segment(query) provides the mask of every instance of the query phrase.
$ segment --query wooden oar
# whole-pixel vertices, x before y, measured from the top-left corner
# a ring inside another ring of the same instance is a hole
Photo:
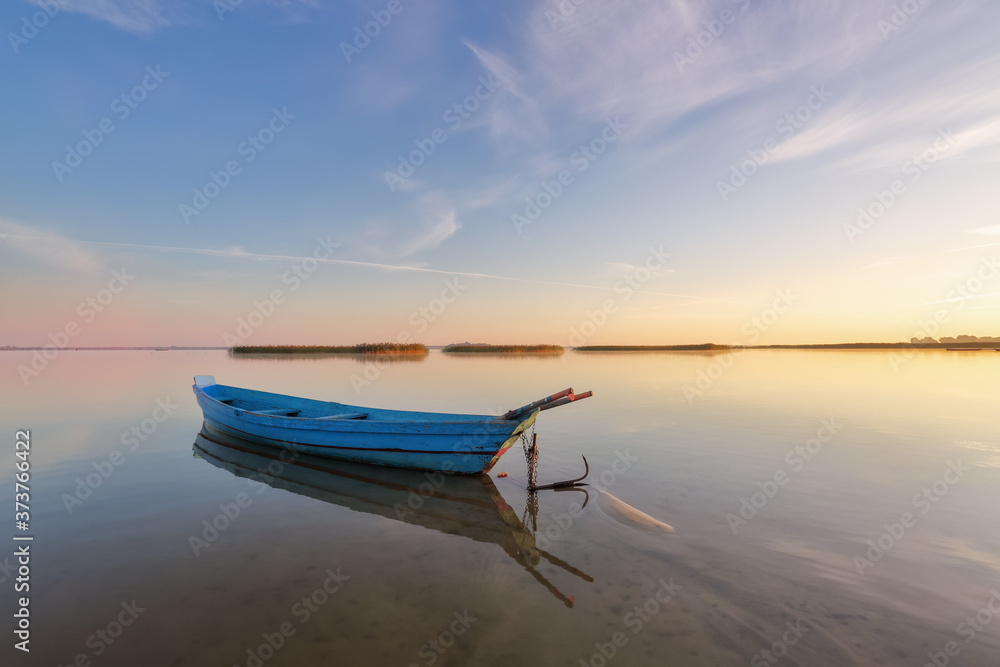
[[[549,402],[539,408],[541,410],[546,410],[590,397],[594,394],[589,391],[581,394],[571,394],[570,396]]]
[[[523,414],[548,403],[561,399],[574,396],[572,387],[542,399],[533,402],[521,407],[509,411],[500,417],[501,419],[510,420],[514,419]]]

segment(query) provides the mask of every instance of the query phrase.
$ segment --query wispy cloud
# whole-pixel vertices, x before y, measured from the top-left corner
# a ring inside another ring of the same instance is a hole
[[[373,256],[379,258],[402,259],[439,246],[458,232],[461,227],[454,204],[438,191],[427,194],[413,202],[408,208],[411,212],[408,217],[400,221],[370,220],[357,239],[357,245]]]
[[[23,224],[0,220],[0,239],[3,243],[0,247],[0,252],[10,250],[54,268],[83,271],[92,271],[100,268],[101,264],[93,252],[83,244],[55,233],[42,231]]]
[[[59,4],[62,11],[82,14],[107,23],[126,32],[137,34],[148,34],[158,30],[181,24],[189,24],[209,14],[215,20],[216,10],[214,3],[189,0],[70,0]],[[221,1],[228,10],[246,11],[255,6],[279,11],[284,20],[292,22],[301,22],[309,19],[308,10],[320,7],[318,0],[243,0],[238,3]],[[41,7],[53,0],[28,0],[31,4]]]
[[[534,5],[520,25],[525,29],[500,46],[466,42],[482,66],[508,83],[509,100],[492,108],[488,119],[500,153],[516,155],[516,174],[527,184],[551,173],[552,162],[606,117],[620,114],[630,127],[624,146],[632,169],[647,169],[652,159],[668,160],[680,139],[721,113],[729,114],[734,128],[749,135],[773,132],[777,119],[803,103],[812,85],[830,84],[834,99],[780,147],[771,160],[775,163],[819,157],[818,165],[851,170],[897,167],[935,142],[937,130],[952,126],[956,141],[944,159],[977,153],[985,162],[1000,159],[1000,65],[981,27],[984,15],[997,14],[991,3],[979,0],[955,8],[933,5],[923,9],[887,41],[878,26],[892,14],[892,0],[842,0],[832,3],[760,3],[737,0],[635,0],[589,0],[561,19],[566,2],[544,0]],[[705,46],[694,40],[726,10],[736,18]],[[968,44],[968,49],[928,49],[927,44]]]
[[[860,270],[871,270],[889,267],[904,263],[915,258],[911,256],[887,256],[874,261],[864,267]]]
[[[865,58],[839,71],[831,70],[837,97],[834,103],[810,120],[804,129],[784,144],[774,161],[786,161],[826,154],[832,166],[857,170],[899,167],[903,162],[928,150],[940,129],[954,132],[954,144],[941,158],[948,159],[1000,145],[1000,99],[994,92],[1000,83],[997,73],[1000,62],[981,28],[983,16],[995,11],[988,2],[972,2],[957,6],[932,6],[924,9],[887,40],[880,39],[870,45]],[[927,48],[927,44],[945,45],[963,43],[963,48]],[[987,161],[999,158],[997,150],[988,150],[983,156]],[[889,10],[880,3],[871,3],[883,17]],[[850,2],[841,4],[850,11]]]
[[[607,262],[605,274],[610,277],[617,277],[629,274],[635,274],[636,271],[641,270],[648,272],[653,277],[659,277],[675,273],[675,269],[662,267],[653,269],[643,266],[636,265],[624,262]]]
[[[513,136],[523,140],[533,140],[547,134],[548,129],[538,103],[529,91],[525,90],[525,77],[499,55],[470,42],[463,42],[473,53],[486,70],[502,84],[485,112],[488,116],[487,122],[494,140],[504,141]]]
[[[333,258],[318,259],[311,256],[307,258],[323,264],[348,266],[398,272],[409,272],[468,277],[530,284],[556,286],[602,291],[614,291],[614,287],[609,286],[523,278],[476,272],[456,271],[423,267]],[[222,258],[257,261],[306,261],[306,256],[246,252],[241,249],[208,249],[174,246],[147,245],[115,242],[70,240],[58,237],[63,242],[77,250],[83,246],[94,246],[141,252],[192,254]],[[674,297],[685,300],[672,306],[690,305],[694,303],[729,303],[747,306],[752,304],[720,298],[642,289],[643,294]],[[5,245],[11,238],[23,241],[25,246],[37,243],[41,248],[51,243],[51,237],[34,234],[23,236],[11,234],[6,236]],[[95,260],[94,266],[100,266]]]
[[[439,220],[428,229],[418,236],[412,239],[402,247],[402,256],[408,256],[424,250],[436,247],[455,234],[462,227],[457,220],[455,210],[453,209],[442,215]]]
[[[508,55],[469,44],[485,67],[512,82],[512,90],[547,116],[560,116],[574,125],[593,123],[611,114],[627,114],[637,129],[653,132],[668,126],[686,114],[745,92],[763,89],[785,77],[810,67],[826,72],[843,70],[872,49],[881,38],[874,28],[878,13],[871,3],[856,0],[836,3],[835,7],[790,7],[784,3],[753,3],[728,0],[701,1],[691,0],[621,2],[617,0],[589,0],[564,20],[550,20],[566,4],[553,0],[538,3],[526,19],[527,31]],[[676,57],[686,58],[690,41],[726,9],[736,17],[717,38],[685,62]],[[508,119],[497,119],[506,126]]]
[[[994,293],[979,294],[962,296],[961,301],[1000,296],[1000,292],[992,292]],[[938,300],[925,302],[921,306],[933,305],[943,303],[953,303],[957,300],[959,300],[958,297],[953,297],[949,299]]]
[[[154,32],[154,30],[172,25],[175,20],[186,11],[184,3],[173,0],[70,0],[72,1],[59,4],[63,11],[83,14],[100,21],[104,21],[124,31],[137,34]],[[36,6],[46,5],[46,0],[29,0]]]
[[[975,229],[967,230],[967,233],[970,233],[984,235],[1000,235],[1000,225],[992,225],[994,226],[989,226]]]
[[[465,41],[481,65],[505,84],[503,90],[483,113],[498,151],[509,165],[507,194],[512,201],[537,184],[537,180],[565,167],[565,156],[600,127],[606,118],[620,116],[629,127],[627,140],[621,143],[632,169],[647,170],[668,159],[692,134],[677,128],[702,110],[710,118],[714,109],[740,96],[749,96],[807,68],[822,71],[842,71],[874,47],[880,36],[874,28],[877,13],[870,4],[856,0],[836,4],[836,8],[790,8],[785,4],[760,4],[731,0],[691,0],[651,1],[590,0],[582,4],[546,0],[536,3],[518,23],[521,30],[507,41],[491,45]],[[684,55],[689,44],[708,22],[715,21],[723,10],[735,12],[736,20],[689,64],[677,64],[676,55]],[[773,126],[774,110],[763,107],[759,98],[740,110],[739,123]],[[576,9],[563,20],[551,20],[571,5]]]
[[[1000,243],[990,243],[984,244],[952,249],[945,251],[948,252],[959,252],[969,250],[981,249],[982,248],[1000,246]]]

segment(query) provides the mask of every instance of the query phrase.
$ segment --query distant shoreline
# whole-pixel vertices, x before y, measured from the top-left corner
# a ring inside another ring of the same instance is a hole
[[[216,347],[202,346],[186,347],[174,346],[170,347],[160,346],[143,346],[137,347],[127,346],[95,347],[57,347],[51,345],[47,346],[15,347],[17,346],[0,347],[0,352],[5,351],[32,351],[56,349],[63,351],[184,351],[207,350],[227,350],[230,348],[223,346]]]
[[[766,345],[730,345],[708,344],[652,346],[580,346],[572,349],[581,352],[613,352],[660,351],[720,351],[756,349],[761,350],[859,350],[902,349],[956,349],[967,350],[1000,349],[1000,343],[989,342],[959,343],[844,343],[822,344]]]
[[[444,353],[461,355],[470,354],[510,354],[514,355],[529,354],[537,355],[556,354],[563,354],[566,348],[558,345],[502,345],[480,344],[455,344],[447,346],[442,349]]]
[[[264,354],[269,355],[324,354],[367,355],[424,355],[428,354],[428,348],[422,344],[367,343],[347,346],[293,345],[243,346],[236,346],[228,348],[231,354]]]
[[[547,346],[459,346],[466,349],[448,350],[449,346],[428,346],[422,351],[380,351],[358,352],[355,346],[341,346],[309,350],[291,350],[291,346],[282,346],[285,350],[269,350],[264,346],[251,350],[240,351],[236,354],[307,354],[311,353],[348,354],[425,354],[430,348],[458,354],[550,354],[568,350],[587,352],[727,351],[756,349],[761,350],[867,350],[894,349],[989,350],[1000,350],[1000,342],[973,342],[927,343],[842,343],[820,344],[752,345],[691,344],[650,346],[646,345],[600,345],[573,347]],[[227,351],[232,348],[221,346],[112,346],[108,347],[64,347],[54,348],[62,351]],[[54,349],[52,345],[23,347],[12,346],[0,347],[0,352],[37,351]]]

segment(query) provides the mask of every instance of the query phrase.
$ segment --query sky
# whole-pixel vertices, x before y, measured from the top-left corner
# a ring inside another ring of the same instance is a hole
[[[1000,40],[1000,4],[987,2],[585,0],[486,2],[415,0],[15,0],[0,7],[3,124],[0,135],[0,345],[124,345],[351,344],[366,341],[598,344],[902,342],[922,336],[1000,335]]]

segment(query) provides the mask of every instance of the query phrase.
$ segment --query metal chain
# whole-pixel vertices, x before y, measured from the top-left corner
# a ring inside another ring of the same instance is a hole
[[[521,436],[521,441],[527,466],[529,484],[533,483],[537,478],[537,465],[538,459],[534,456],[534,466],[533,461],[531,441],[533,442],[535,430],[535,426],[531,425],[531,436],[529,439],[527,431],[522,431]]]
[[[537,533],[537,517],[538,509],[537,492],[529,491],[525,501],[525,506],[522,515],[522,524],[533,534]]]

